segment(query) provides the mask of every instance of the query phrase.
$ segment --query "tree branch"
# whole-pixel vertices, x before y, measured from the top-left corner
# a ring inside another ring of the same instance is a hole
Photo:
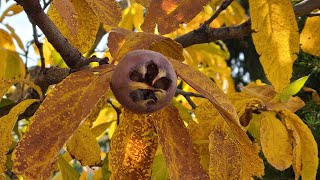
[[[77,49],[71,45],[68,41],[61,33],[45,13],[41,7],[41,6],[38,0],[16,0],[16,2],[20,4],[24,9],[26,13],[35,24],[40,28],[47,38],[48,40],[59,53],[66,63],[71,69],[76,69],[78,68],[77,63],[84,61],[85,59]]]
[[[230,39],[239,38],[250,35],[253,31],[252,29],[251,31],[251,22],[252,21],[248,20],[247,21],[239,25],[235,26],[216,28],[201,28],[202,26],[199,28],[195,30],[181,36],[175,39],[178,43],[179,43],[185,48],[195,44],[207,43],[218,40],[223,40]],[[296,17],[307,15],[315,9],[320,8],[320,1],[318,0],[305,0],[300,3],[299,3],[294,6],[294,10]]]

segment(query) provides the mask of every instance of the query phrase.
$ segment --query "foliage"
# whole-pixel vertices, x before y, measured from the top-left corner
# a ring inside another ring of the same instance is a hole
[[[315,79],[319,78],[319,27],[319,16],[305,17],[313,10],[319,8],[319,4],[306,12],[297,2],[275,0],[269,1],[249,0],[248,7],[237,1],[225,0],[179,0],[175,1],[165,0],[154,1],[142,0],[121,1],[109,0],[63,0],[43,1],[42,8],[37,0],[24,1],[16,0],[16,5],[12,0],[0,6],[9,5],[0,15],[0,90],[1,94],[0,111],[0,178],[49,179],[243,179],[273,177],[272,170],[288,178],[316,179],[318,168],[318,146],[320,138],[319,85]],[[153,114],[136,114],[122,107],[113,96],[109,83],[114,69],[125,54],[136,49],[146,49],[159,52],[164,55],[173,66],[178,77],[177,91],[171,105]],[[266,80],[264,84],[261,80],[252,81],[247,86],[239,86],[240,92],[235,91],[238,80],[232,78],[232,71],[243,71],[243,64],[260,61]],[[12,27],[4,23],[4,19],[9,19],[23,11],[28,14],[34,29],[33,39],[25,46]],[[22,57],[28,58],[29,48],[34,48],[39,56],[39,67],[29,67]],[[236,40],[223,41],[246,36],[254,42],[248,45],[241,39],[243,49],[237,47]],[[107,33],[107,48],[100,52],[95,47]],[[43,31],[43,36],[38,35],[36,25]],[[304,21],[299,20],[299,32],[296,16],[301,16]],[[248,52],[254,52],[252,58],[248,57]],[[246,55],[241,61],[240,53]],[[310,0],[303,3],[315,3]],[[250,21],[247,13],[250,9]],[[42,10],[48,8],[47,14]]]

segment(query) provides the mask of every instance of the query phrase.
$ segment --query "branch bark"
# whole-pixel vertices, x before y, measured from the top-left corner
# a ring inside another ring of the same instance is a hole
[[[85,59],[77,49],[71,45],[68,41],[61,33],[50,19],[45,13],[41,7],[39,0],[16,0],[17,3],[21,5],[24,9],[29,18],[39,27],[47,38],[48,40],[59,53],[66,63],[71,69],[76,69],[78,68],[77,63],[80,63],[85,60]]]
[[[185,48],[195,44],[207,43],[218,40],[222,40],[239,38],[250,35],[253,31],[251,28],[251,21],[249,20],[237,26],[224,27],[218,28],[210,28],[208,25],[207,28],[199,28],[175,39],[175,41],[179,43]],[[314,10],[318,8],[320,8],[320,1],[318,0],[305,0],[300,3],[299,3],[294,6],[294,10],[296,17],[301,17],[299,16],[307,15]]]

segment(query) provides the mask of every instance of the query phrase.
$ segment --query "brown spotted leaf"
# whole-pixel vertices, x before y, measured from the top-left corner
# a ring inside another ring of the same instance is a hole
[[[90,166],[97,165],[101,162],[100,155],[100,149],[99,145],[96,140],[95,136],[90,130],[89,126],[85,123],[83,123],[76,131],[73,135],[71,139],[66,144],[68,152],[76,159],[80,162],[82,166]]]
[[[90,8],[91,8],[98,18],[103,24],[116,27],[120,21],[121,19],[121,8],[119,4],[114,0],[86,0]]]
[[[177,29],[181,23],[186,23],[192,20],[196,15],[202,11],[204,6],[210,1],[208,0],[152,0],[149,5],[145,20],[141,27],[143,31],[153,33],[157,23],[158,31],[162,34],[167,34]]]
[[[48,12],[48,15],[50,18],[61,32],[73,46],[75,46],[81,53],[85,53],[86,52],[90,49],[94,42],[97,34],[100,23],[97,17],[94,13],[90,8],[85,0],[70,0],[70,1],[74,7],[77,14],[77,27],[78,27],[76,32],[74,35],[69,29],[66,22],[63,19],[58,11],[54,5],[51,5]]]
[[[111,140],[111,145],[109,155],[109,168],[112,173],[110,179],[150,179],[151,175],[151,168],[152,164],[156,151],[158,143],[158,139],[155,133],[155,130],[152,123],[152,116],[147,114],[135,114],[125,109],[121,117],[120,124],[118,127]]]
[[[192,143],[191,138],[179,114],[178,109],[171,105],[153,116],[154,125],[159,136],[159,141],[161,145],[163,153],[165,157],[167,166],[169,171],[170,179],[200,179],[202,180],[209,179],[208,174],[204,170],[200,163],[199,156],[194,147]]]
[[[76,10],[74,6],[70,1],[71,0],[53,0],[52,3],[61,17],[65,23],[67,27],[70,31],[72,35],[76,34],[78,26],[78,16]]]
[[[18,104],[12,108],[8,114],[0,118],[0,174],[4,172],[5,170],[6,155],[12,142],[12,136],[11,134],[19,115],[23,113],[30,105],[38,101],[40,101],[36,99],[30,99],[23,101]]]
[[[223,92],[220,90],[212,80],[197,70],[187,65],[173,59],[169,58],[177,74],[192,87],[200,93],[207,98],[223,117],[227,123],[232,132],[237,143],[241,149],[243,160],[244,167],[243,172],[243,177],[247,178],[252,176],[256,176],[261,177],[264,173],[264,168],[263,161],[259,157],[256,152],[256,150],[251,141],[246,134],[239,125],[239,119],[236,111],[234,107]],[[256,164],[252,168],[251,164]]]
[[[210,163],[210,168],[209,170],[210,180],[233,179],[241,179],[242,159],[240,150],[234,138],[228,134],[232,133],[228,127],[223,126],[224,121],[220,121],[221,126],[216,126],[209,136],[210,145],[209,143]]]
[[[148,49],[159,52],[164,55],[170,57],[174,58],[178,58],[178,60],[183,61],[182,46],[171,39],[162,36],[149,33],[139,32],[132,32],[128,30],[120,28],[115,28],[111,30],[108,39],[108,45],[110,49],[110,53],[115,60],[118,61],[126,54],[131,51],[139,49]]]
[[[24,136],[13,153],[13,158],[14,164],[13,171],[24,176],[26,179],[45,179],[49,178],[53,163],[57,158],[59,151],[81,124],[95,109],[101,99],[104,99],[109,89],[109,80],[114,66],[110,65],[104,65],[96,68],[83,70],[72,74],[59,83],[47,96],[34,115],[32,120]]]

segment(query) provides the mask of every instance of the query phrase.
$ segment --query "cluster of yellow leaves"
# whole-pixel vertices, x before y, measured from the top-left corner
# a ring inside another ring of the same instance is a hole
[[[3,26],[1,26],[0,31],[0,57],[1,61],[0,62],[0,79],[10,79],[16,77],[24,77],[26,73],[24,64],[18,53],[16,52],[16,48],[14,42],[15,41],[16,41],[19,48],[24,51],[24,47],[20,39],[16,34],[13,28],[6,24]],[[15,5],[10,5],[0,16],[0,23],[2,23],[3,19],[7,17],[12,16],[19,13],[23,10],[21,6]],[[6,27],[6,29],[5,29],[1,27]]]

